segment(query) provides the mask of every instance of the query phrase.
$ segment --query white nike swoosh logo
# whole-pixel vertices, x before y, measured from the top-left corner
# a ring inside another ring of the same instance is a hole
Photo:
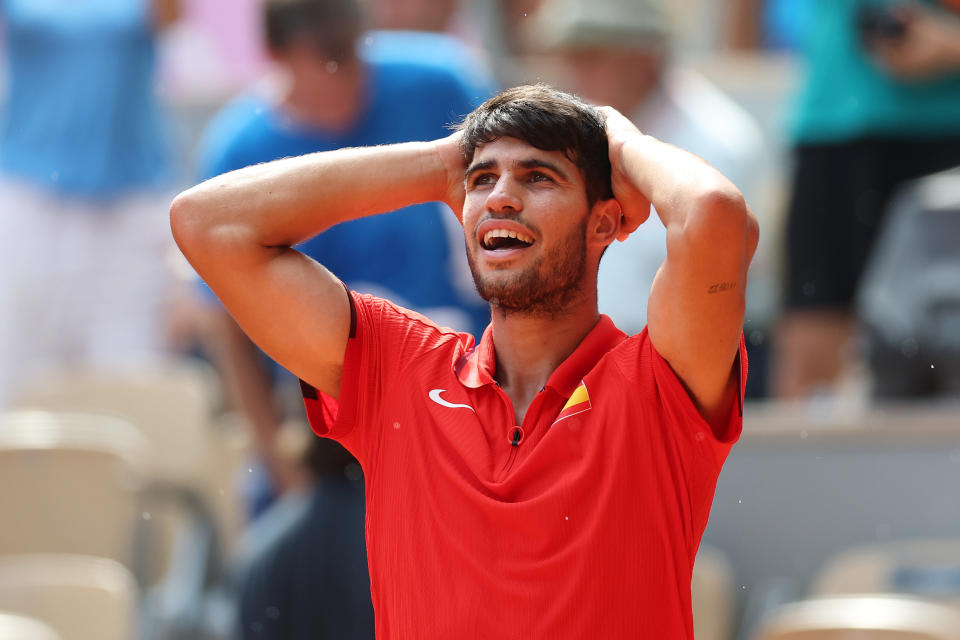
[[[476,412],[471,406],[464,404],[457,404],[448,402],[439,396],[446,391],[443,389],[431,389],[428,394],[429,398],[436,403],[442,406],[450,408],[466,408]]]

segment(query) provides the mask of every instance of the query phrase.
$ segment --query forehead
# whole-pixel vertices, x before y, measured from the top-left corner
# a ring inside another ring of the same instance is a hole
[[[572,177],[575,175],[579,178],[579,168],[561,151],[548,151],[540,149],[520,139],[511,137],[503,137],[477,147],[474,153],[471,164],[482,162],[493,162],[499,165],[509,165],[529,160],[540,160],[556,166]]]

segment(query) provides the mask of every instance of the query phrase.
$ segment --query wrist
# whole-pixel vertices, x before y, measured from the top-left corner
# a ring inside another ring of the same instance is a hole
[[[463,183],[466,164],[460,145],[461,134],[457,132],[449,136],[431,142],[431,182],[437,200],[445,203],[459,215],[460,210],[463,204]]]

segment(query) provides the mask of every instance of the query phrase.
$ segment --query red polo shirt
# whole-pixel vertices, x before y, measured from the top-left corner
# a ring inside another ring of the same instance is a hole
[[[605,316],[554,373],[529,408],[522,425],[516,425],[510,400],[494,381],[495,357],[490,328],[475,348],[473,337],[437,327],[424,317],[374,297],[352,294],[353,320],[345,358],[339,404],[305,387],[307,412],[316,433],[339,440],[359,459],[366,475],[367,546],[378,639],[550,639],[693,638],[690,585],[692,567],[712,501],[718,472],[741,428],[742,405],[734,408],[724,431],[714,434],[695,408],[673,371],[653,347],[646,332],[628,338]],[[746,354],[741,340],[741,390],[746,376]]]

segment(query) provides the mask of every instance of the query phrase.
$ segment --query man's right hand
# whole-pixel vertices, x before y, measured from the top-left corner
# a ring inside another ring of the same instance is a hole
[[[443,200],[453,211],[462,225],[462,213],[465,197],[464,181],[467,164],[460,146],[463,135],[462,131],[457,131],[450,135],[434,142],[435,149],[444,167],[446,183],[445,194]]]
[[[620,204],[622,212],[621,230],[617,239],[623,241],[646,221],[650,214],[650,198],[636,186],[624,164],[624,146],[632,139],[639,138],[644,135],[633,123],[614,108],[607,106],[599,108],[606,120],[605,125],[608,141],[613,195]]]

